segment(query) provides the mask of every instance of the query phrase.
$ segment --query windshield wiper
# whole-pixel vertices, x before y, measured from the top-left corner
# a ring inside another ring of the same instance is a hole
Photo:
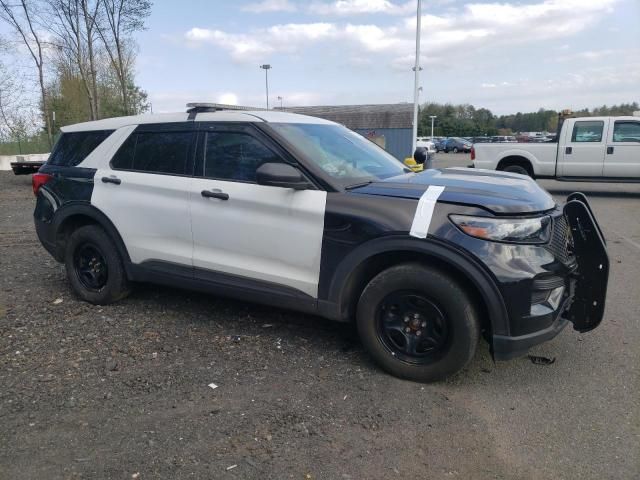
[[[345,187],[345,190],[350,190],[366,186],[374,182],[372,181],[374,180],[369,180],[364,182],[351,185]]]

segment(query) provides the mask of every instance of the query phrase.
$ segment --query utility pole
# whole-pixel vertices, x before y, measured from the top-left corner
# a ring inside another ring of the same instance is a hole
[[[416,151],[418,119],[419,99],[419,72],[421,69],[419,64],[420,62],[420,47],[421,25],[421,0],[417,0],[417,17],[416,40],[416,50],[414,72],[414,101],[413,124],[412,147],[411,156]]]
[[[278,96],[277,98],[280,102],[280,109],[283,110],[283,98],[282,96]]]
[[[438,117],[434,115],[432,115],[430,116],[431,122],[431,141],[433,141],[434,131],[434,120]]]
[[[260,65],[260,68],[265,70],[265,76],[266,96],[266,108],[268,111],[269,107],[269,96],[268,75],[268,71],[272,68],[270,64],[262,64],[264,65]]]

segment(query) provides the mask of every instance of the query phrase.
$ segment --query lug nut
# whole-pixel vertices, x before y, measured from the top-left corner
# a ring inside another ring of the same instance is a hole
[[[421,335],[421,331],[419,329],[417,332],[416,330],[416,335],[419,336]]]
[[[424,328],[424,326],[425,328],[427,324],[425,323],[427,322],[422,322],[421,326]]]
[[[409,322],[409,318],[407,317],[404,318],[404,323],[408,323]]]
[[[405,328],[405,332],[408,333],[410,332],[410,328],[406,327],[408,328]]]

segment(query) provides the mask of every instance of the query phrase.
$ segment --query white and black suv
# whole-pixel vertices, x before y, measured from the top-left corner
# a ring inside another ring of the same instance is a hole
[[[470,169],[444,169],[413,173],[375,144],[338,124],[311,117],[271,111],[224,111],[195,106],[186,113],[115,118],[65,127],[47,163],[33,177],[36,229],[43,246],[64,265],[76,295],[97,305],[124,299],[134,282],[150,282],[208,291],[317,314],[336,321],[356,321],[364,345],[380,365],[395,375],[426,382],[458,372],[473,356],[482,332],[496,358],[505,359],[525,353],[529,347],[552,338],[571,321],[577,331],[595,329],[603,318],[609,264],[604,240],[584,195],[572,194],[562,208],[530,178],[516,174]]]

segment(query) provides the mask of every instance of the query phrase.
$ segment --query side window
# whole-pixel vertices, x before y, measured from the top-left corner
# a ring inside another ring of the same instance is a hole
[[[602,137],[604,125],[604,121],[578,121],[575,122],[572,134],[571,141],[579,143],[584,142],[593,142],[597,143],[602,141]]]
[[[48,160],[48,165],[63,166],[77,166],[108,137],[113,133],[113,130],[101,130],[99,131],[91,131],[62,133],[55,146]]]
[[[613,138],[613,142],[636,142],[640,143],[640,122],[632,121],[616,121],[614,125]]]
[[[193,135],[189,132],[144,132],[138,133],[134,132],[123,144],[111,161],[112,169],[131,170],[143,172],[182,175],[187,173],[188,155]]]
[[[204,160],[204,177],[235,181],[256,182],[256,171],[262,164],[270,162],[280,163],[284,161],[258,140],[248,134],[235,132],[210,132],[206,134]]]

